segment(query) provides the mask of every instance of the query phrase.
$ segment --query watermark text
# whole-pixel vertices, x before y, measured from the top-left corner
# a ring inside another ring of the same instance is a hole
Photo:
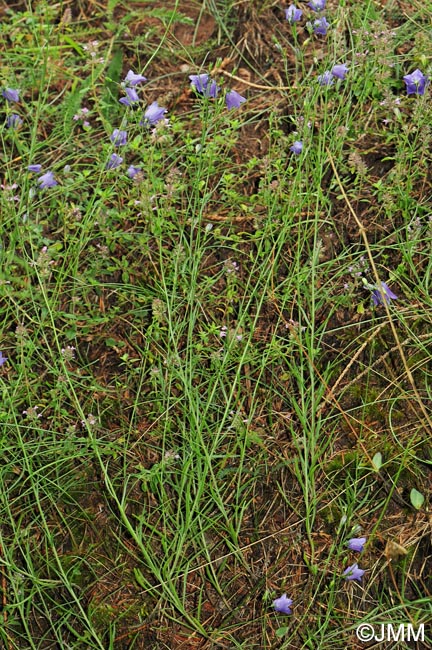
[[[391,641],[420,641],[424,642],[424,623],[415,627],[411,624],[403,624],[385,623],[372,625],[365,623],[357,626],[356,631],[356,635],[359,640],[363,642],[376,641],[374,642]]]

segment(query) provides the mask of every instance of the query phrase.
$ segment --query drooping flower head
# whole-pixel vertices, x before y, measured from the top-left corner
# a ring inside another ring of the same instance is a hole
[[[120,166],[123,161],[123,158],[115,153],[113,153],[110,158],[110,159],[106,165],[107,170],[111,169],[115,169],[119,166]]]
[[[10,103],[18,103],[19,101],[19,91],[14,89],[9,88],[5,88],[1,93],[4,98]]]
[[[344,576],[346,580],[350,581],[352,580],[356,580],[360,582],[363,575],[364,575],[365,571],[359,568],[357,563],[355,563],[347,568],[343,573],[343,577]]]
[[[329,26],[330,28],[330,22],[329,24],[325,17],[321,17],[323,18],[317,19],[313,22],[313,30],[315,34],[325,36],[327,33]]]
[[[123,146],[127,144],[127,132],[122,130],[116,129],[115,129],[110,137],[111,142],[116,146]]]
[[[360,538],[353,538],[349,540],[347,544],[349,549],[358,552],[362,552],[367,539],[364,537]]]
[[[23,122],[22,118],[17,114],[12,114],[8,115],[6,119],[6,126],[7,128],[16,129],[20,127],[18,126],[21,126]]]
[[[418,68],[412,73],[404,76],[403,79],[406,85],[407,95],[413,94],[424,95],[425,90],[428,85],[430,81],[428,77],[422,73]]]
[[[226,95],[225,99],[227,108],[230,110],[234,108],[239,108],[242,103],[246,101],[246,98],[240,95],[237,91],[233,90],[230,90]]]
[[[39,177],[37,182],[39,183],[40,189],[50,188],[55,186],[58,185],[57,181],[55,180],[53,172],[49,171],[46,172],[46,173]]]
[[[301,20],[303,12],[302,10],[298,8],[293,4],[292,4],[287,8],[285,9],[285,13],[286,19],[288,22],[292,24]]]
[[[331,71],[326,71],[321,75],[319,75],[317,79],[319,84],[322,86],[330,86],[334,84],[334,79],[332,74]]]
[[[0,351],[0,366],[5,365],[3,364],[7,361],[7,357],[6,357],[2,354],[4,353]]]
[[[127,87],[124,89],[127,96],[128,97],[123,97],[118,101],[121,103],[129,107],[130,106],[135,103],[139,102],[139,96],[135,88],[131,88]]]
[[[389,304],[392,300],[396,300],[397,296],[393,293],[385,282],[381,282],[382,292],[386,303]],[[376,306],[384,304],[383,298],[379,289],[377,287],[372,293],[372,298],[374,306]]]
[[[129,70],[124,80],[124,82],[130,86],[134,86],[140,83],[147,81],[146,77],[140,74],[136,74],[131,70]]]
[[[345,64],[339,64],[332,67],[331,73],[333,76],[339,79],[344,80],[347,73],[349,69]]]
[[[130,165],[127,170],[126,172],[128,176],[132,179],[136,177],[135,176],[141,172],[141,168],[136,166]]]
[[[293,603],[293,600],[287,597],[286,592],[280,597],[273,601],[273,606],[276,612],[288,615],[292,613],[291,607]]]
[[[145,111],[143,119],[140,124],[144,126],[153,126],[157,124],[161,120],[165,119],[164,116],[167,111],[167,109],[163,107],[159,106],[157,101],[154,101]]]
[[[216,98],[219,91],[219,89],[215,81],[210,79],[209,74],[202,74],[198,75],[190,75],[189,78],[191,81],[191,85],[196,91],[198,93],[208,97]]]
[[[42,169],[42,165],[40,164],[32,164],[27,167],[27,169],[30,171],[36,173],[40,173]]]
[[[303,142],[301,141],[295,141],[291,147],[290,146],[290,151],[296,155],[300,155],[303,149]]]
[[[313,11],[317,12],[325,10],[326,0],[309,0],[308,5]]]

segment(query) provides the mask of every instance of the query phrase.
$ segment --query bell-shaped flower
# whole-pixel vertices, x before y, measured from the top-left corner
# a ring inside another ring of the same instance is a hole
[[[276,612],[288,615],[292,613],[291,607],[293,603],[293,600],[288,598],[286,592],[280,597],[273,601],[273,606]]]
[[[139,123],[144,126],[153,126],[163,119],[165,119],[164,116],[167,111],[167,109],[163,107],[159,106],[158,102],[155,101],[145,110],[143,120]]]
[[[198,75],[190,75],[189,78],[191,81],[191,85],[196,91],[198,93],[208,97],[216,98],[219,91],[219,89],[215,81],[210,79],[208,74],[203,73]]]
[[[425,90],[428,85],[430,81],[428,77],[422,73],[418,68],[412,73],[404,76],[403,79],[406,85],[407,94],[413,94],[424,95]]]
[[[233,90],[232,90],[227,93],[225,97],[226,105],[228,109],[238,108],[240,107],[242,103],[246,101],[246,98],[240,95],[237,91]]]
[[[126,84],[130,86],[134,86],[140,83],[147,81],[146,77],[140,74],[136,74],[131,70],[129,70],[124,80]]]
[[[288,22],[292,24],[301,20],[303,12],[302,10],[298,8],[293,4],[292,4],[287,8],[285,9],[285,13],[286,19]]]

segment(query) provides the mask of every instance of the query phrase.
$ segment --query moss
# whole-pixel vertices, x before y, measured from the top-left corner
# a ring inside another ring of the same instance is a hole
[[[358,479],[359,465],[360,465],[358,452],[356,450],[352,450],[340,454],[332,458],[325,467],[325,473],[330,482],[339,487],[344,486],[347,478],[353,481]]]
[[[320,515],[327,525],[328,524],[332,525],[337,524],[341,521],[343,514],[341,510],[336,503],[331,503],[326,506],[320,510]]]
[[[116,610],[111,604],[104,602],[96,602],[93,600],[89,603],[88,610],[88,615],[92,625],[98,634],[104,634],[107,630],[112,622],[117,618],[118,614]]]

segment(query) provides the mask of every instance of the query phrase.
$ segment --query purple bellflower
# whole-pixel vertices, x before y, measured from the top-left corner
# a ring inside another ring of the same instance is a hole
[[[293,603],[293,600],[287,597],[285,592],[281,597],[274,600],[272,604],[276,612],[288,615],[292,613],[291,607]]]
[[[127,144],[127,132],[122,130],[116,129],[115,129],[110,137],[111,142],[116,146],[123,146]]]
[[[27,167],[28,171],[30,171],[36,173],[40,173],[42,169],[42,165],[38,164],[32,164]]]
[[[344,80],[347,73],[349,69],[345,64],[339,64],[332,67],[331,73],[333,76],[339,79]]]
[[[19,101],[19,92],[20,91],[9,88],[7,88],[1,92],[2,95],[8,102],[13,103],[18,103]]]
[[[386,303],[389,304],[392,300],[396,300],[397,296],[393,293],[385,282],[381,282],[382,291]],[[374,306],[376,306],[384,304],[380,290],[377,287],[372,293],[372,298]]]
[[[303,149],[303,142],[301,141],[295,141],[291,147],[290,146],[290,151],[296,155],[300,155]]]
[[[334,79],[332,73],[329,71],[325,71],[323,74],[318,76],[318,83],[322,86],[330,86],[334,84]]]
[[[302,10],[298,8],[293,4],[292,4],[287,8],[285,9],[285,13],[286,19],[288,22],[292,24],[301,20],[303,12]]]
[[[413,94],[424,95],[425,90],[428,85],[430,81],[428,77],[422,73],[418,68],[412,73],[404,76],[403,79],[406,85],[407,95]]]
[[[0,350],[0,366],[5,365],[3,364],[7,361],[7,357],[3,356],[3,354]]]
[[[115,153],[113,153],[110,158],[105,168],[108,170],[111,169],[115,169],[120,166],[123,161],[123,158]]]
[[[189,78],[191,81],[191,86],[195,88],[196,92],[205,96],[208,97],[216,98],[219,91],[219,89],[215,81],[210,79],[209,74],[201,74],[199,75],[190,75]]]
[[[125,90],[127,97],[123,97],[118,101],[121,103],[129,107],[130,106],[135,103],[139,102],[139,97],[137,91],[133,88],[129,88],[127,87],[123,90]]]
[[[314,11],[317,12],[325,10],[326,0],[310,0],[310,2],[308,2],[308,6]]]
[[[226,95],[225,99],[227,108],[230,110],[234,108],[239,108],[242,103],[246,101],[246,98],[240,95],[237,91],[233,90],[230,90]]]
[[[55,186],[58,185],[58,184],[54,177],[53,172],[49,171],[48,171],[37,179],[40,187],[40,189],[50,188]]]
[[[329,24],[325,17],[321,17],[323,18],[318,19],[313,22],[313,30],[315,34],[325,36],[327,33],[329,26],[330,28],[330,22]]]
[[[343,577],[344,576],[346,580],[350,581],[352,580],[356,580],[360,582],[363,575],[364,575],[365,571],[359,568],[357,563],[355,563],[347,568],[343,573]]]
[[[140,83],[147,81],[146,77],[140,74],[136,74],[131,70],[129,70],[124,80],[126,84],[130,86],[134,86]]]
[[[130,165],[127,170],[126,172],[128,176],[132,179],[135,178],[136,175],[141,172],[141,168],[136,166]]]
[[[21,117],[17,114],[12,114],[8,115],[6,119],[6,127],[9,128],[16,129],[20,127],[23,123],[23,121]]]
[[[145,126],[153,126],[157,124],[161,120],[165,119],[164,116],[167,111],[167,109],[163,107],[159,106],[157,101],[154,101],[145,111],[143,119],[140,123],[140,125]]]
[[[349,549],[358,552],[362,552],[365,544],[366,543],[366,539],[367,538],[364,537],[360,538],[353,538],[349,540],[347,544]]]

